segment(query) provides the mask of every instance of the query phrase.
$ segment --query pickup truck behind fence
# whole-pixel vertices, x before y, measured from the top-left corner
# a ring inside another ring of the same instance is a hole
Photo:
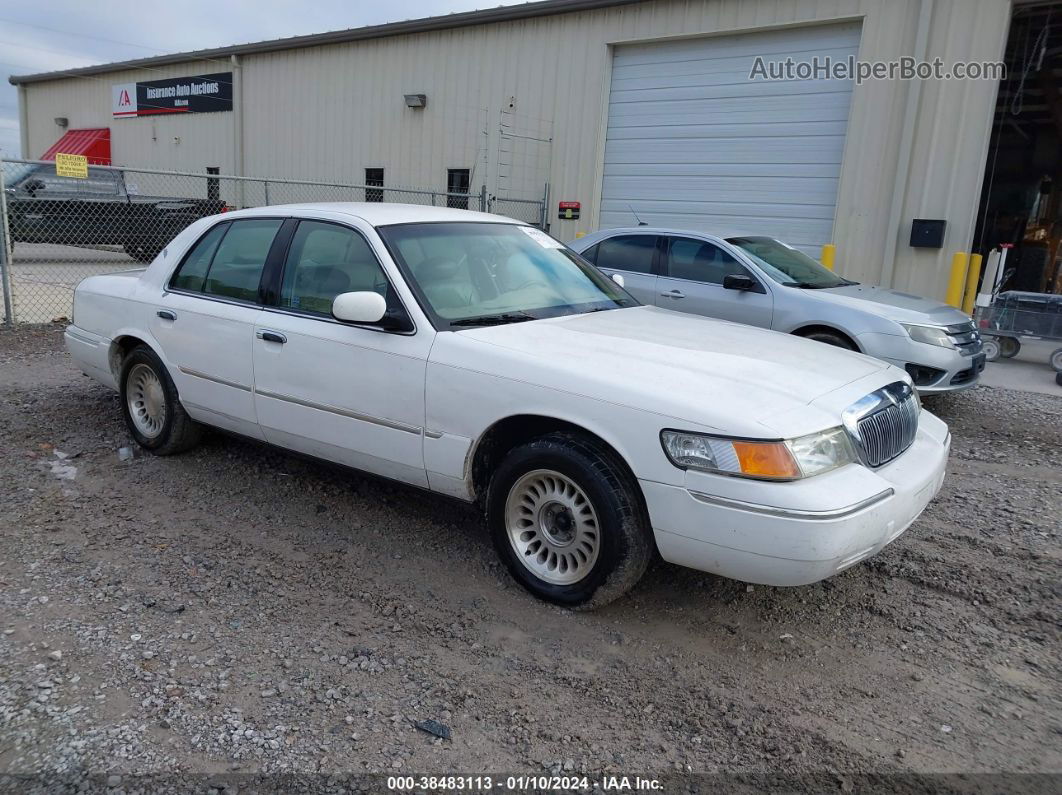
[[[4,180],[11,238],[16,242],[86,246],[120,246],[130,256],[139,261],[150,262],[167,243],[194,220],[228,210],[227,204],[218,197],[204,196],[200,198],[142,195],[136,184],[128,182],[122,170],[90,166],[87,179],[61,177],[47,164],[6,162],[4,166]],[[207,181],[205,193],[212,192]]]

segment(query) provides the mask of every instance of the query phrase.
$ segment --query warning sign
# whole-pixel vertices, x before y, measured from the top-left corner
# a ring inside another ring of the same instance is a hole
[[[86,179],[88,178],[88,161],[87,156],[83,155],[57,153],[55,156],[56,170],[56,175],[62,177],[68,177]]]
[[[581,204],[577,201],[559,201],[559,208],[558,217],[563,220],[572,220],[579,219]]]

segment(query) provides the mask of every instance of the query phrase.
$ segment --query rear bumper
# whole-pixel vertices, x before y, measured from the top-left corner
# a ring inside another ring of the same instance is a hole
[[[64,331],[64,343],[74,362],[84,374],[116,390],[117,384],[110,367],[109,359],[111,342],[109,339],[80,328],[72,324]]]
[[[743,480],[739,484],[740,495],[724,493],[735,479],[716,476],[688,475],[686,487],[641,481],[657,543],[664,560],[743,581],[776,586],[797,586],[817,582],[870,557],[901,535],[916,519],[942,486],[950,443],[946,425],[925,411],[916,441],[904,455],[877,471],[853,464],[831,473],[793,483],[768,483]]]

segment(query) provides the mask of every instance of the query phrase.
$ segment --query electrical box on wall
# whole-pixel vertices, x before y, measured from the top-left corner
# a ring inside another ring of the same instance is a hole
[[[910,242],[910,247],[943,248],[947,220],[939,219],[913,219]]]

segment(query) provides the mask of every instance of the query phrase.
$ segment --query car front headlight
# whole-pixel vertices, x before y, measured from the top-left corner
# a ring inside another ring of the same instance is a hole
[[[843,428],[838,427],[794,439],[781,441],[764,441],[728,438],[673,430],[661,431],[661,444],[670,461],[679,468],[768,480],[795,480],[823,473],[855,461],[856,457],[849,436]]]
[[[954,349],[955,345],[947,333],[946,329],[940,327],[909,324],[904,324],[899,324],[904,328],[912,340],[932,345]]]

